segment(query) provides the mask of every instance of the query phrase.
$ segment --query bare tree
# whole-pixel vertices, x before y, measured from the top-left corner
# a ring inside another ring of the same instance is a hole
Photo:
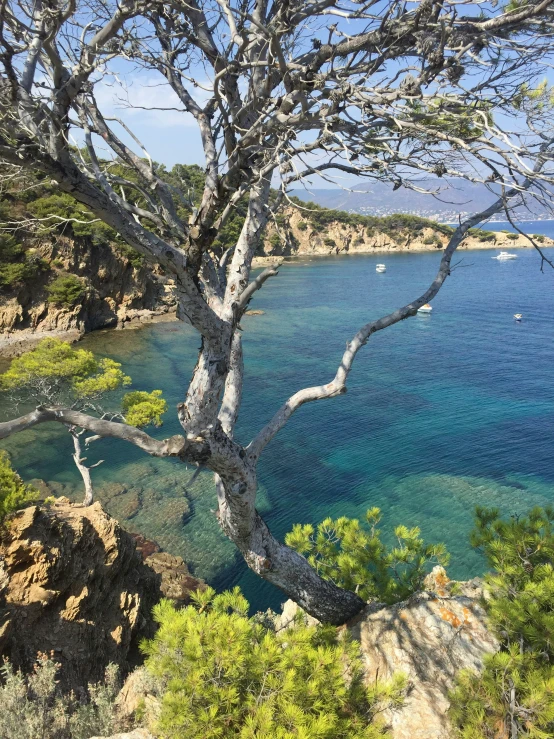
[[[372,334],[412,315],[436,294],[449,274],[452,255],[470,227],[516,201],[528,188],[540,199],[551,181],[551,131],[537,104],[536,79],[551,63],[554,0],[530,0],[505,6],[471,0],[294,0],[172,0],[164,3],[141,0],[1,0],[0,154],[8,178],[28,169],[40,173],[93,212],[132,246],[175,278],[181,313],[203,337],[192,379],[177,410],[184,434],[160,441],[131,426],[60,407],[40,407],[25,416],[0,425],[0,438],[49,420],[74,425],[99,435],[126,439],[154,456],[172,456],[214,471],[220,524],[254,571],[283,590],[313,616],[337,625],[361,610],[361,598],[320,578],[305,559],[275,539],[256,509],[257,463],[265,447],[303,403],[344,394],[353,360]],[[460,224],[443,253],[437,276],[424,294],[389,315],[367,324],[349,341],[334,378],[326,384],[304,388],[288,399],[264,428],[246,445],[233,438],[241,401],[243,364],[239,322],[252,296],[276,270],[267,270],[249,285],[252,260],[267,221],[287,197],[290,186],[311,177],[361,176],[418,189],[421,174],[486,182],[500,197],[494,206]],[[181,217],[188,195],[168,183],[124,121],[112,118],[100,104],[99,90],[108,81],[117,86],[122,67],[157,75],[179,101],[178,109],[197,123],[205,159],[205,187],[189,218]],[[248,199],[246,218],[235,247],[222,255],[213,242],[240,199]]]

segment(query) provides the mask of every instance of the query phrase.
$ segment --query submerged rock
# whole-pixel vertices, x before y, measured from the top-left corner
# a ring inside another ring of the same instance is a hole
[[[106,666],[111,662],[116,663],[124,675],[139,662],[139,639],[153,634],[152,607],[163,595],[185,604],[189,599],[190,593],[204,583],[192,577],[182,559],[168,555],[154,552],[143,561],[133,536],[127,532],[96,503],[86,508],[60,497],[52,506],[33,506],[15,514],[0,542],[0,654],[9,657],[14,665],[26,672],[31,669],[38,652],[51,652],[60,664],[60,677],[63,687],[77,689],[103,679]]]

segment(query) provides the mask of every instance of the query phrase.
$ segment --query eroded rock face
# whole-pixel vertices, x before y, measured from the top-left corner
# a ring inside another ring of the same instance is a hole
[[[132,258],[110,244],[96,244],[84,239],[70,239],[63,236],[57,236],[37,246],[37,250],[41,257],[51,264],[52,268],[23,285],[16,286],[10,293],[0,295],[0,354],[7,357],[14,356],[28,350],[46,336],[56,336],[69,340],[76,340],[85,333],[100,328],[113,326],[122,327],[131,324],[139,324],[166,317],[174,317],[176,306],[173,282],[156,269],[134,262]],[[73,274],[81,279],[85,288],[82,298],[74,306],[59,306],[48,302],[47,285],[58,274]]]
[[[367,681],[386,680],[395,673],[403,672],[409,680],[409,690],[404,704],[400,709],[387,712],[385,719],[391,726],[393,739],[449,739],[452,735],[448,717],[449,702],[448,693],[454,686],[456,676],[462,668],[482,672],[484,657],[498,649],[497,641],[488,629],[484,611],[480,604],[483,588],[478,580],[460,584],[461,595],[449,595],[449,584],[442,568],[435,568],[434,577],[428,578],[426,585],[430,589],[394,606],[375,609],[370,606],[358,616],[355,624],[350,627],[351,635],[361,643]]]
[[[61,665],[60,676],[64,687],[78,688],[103,678],[106,666],[111,662],[118,664],[124,676],[139,661],[138,646],[140,639],[153,633],[152,607],[163,595],[184,603],[188,602],[190,592],[204,584],[191,576],[184,562],[178,557],[162,557],[164,567],[156,560],[153,568],[148,561],[163,554],[156,551],[143,561],[134,538],[120,527],[116,520],[106,514],[98,503],[86,508],[61,498],[50,507],[33,506],[17,513],[12,520],[0,544],[0,654],[8,656],[14,665],[26,671],[31,668],[38,652],[52,652]]]

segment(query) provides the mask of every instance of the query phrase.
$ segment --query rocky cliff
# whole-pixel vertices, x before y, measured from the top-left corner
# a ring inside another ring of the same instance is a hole
[[[449,694],[454,687],[457,674],[464,668],[479,673],[483,670],[483,657],[498,650],[498,643],[490,631],[482,605],[483,589],[480,580],[458,583],[450,581],[442,567],[436,567],[426,579],[424,591],[416,593],[405,601],[391,606],[369,604],[346,628],[360,645],[365,668],[365,679],[369,685],[378,680],[389,680],[394,674],[403,673],[408,680],[407,693],[401,707],[385,711],[383,717],[390,727],[391,739],[454,739],[448,715],[450,705]],[[287,627],[294,619],[298,607],[291,601],[286,602],[277,628]]]
[[[106,666],[111,662],[118,664],[124,676],[139,660],[139,639],[153,634],[152,607],[163,595],[181,603],[187,603],[191,592],[204,584],[192,577],[182,559],[158,551],[141,540],[139,550],[135,538],[123,530],[115,520],[106,514],[98,503],[86,508],[59,497],[52,505],[33,506],[15,514],[0,538],[0,655],[9,657],[14,665],[28,671],[32,666],[38,652],[52,652],[61,665],[60,676],[64,687],[79,689],[89,683],[103,679]]]
[[[173,291],[173,283],[156,270],[151,270],[135,252],[107,243],[96,243],[90,238],[70,238],[58,235],[35,245],[33,249],[46,267],[30,278],[0,292],[0,355],[13,356],[31,347],[47,334],[75,339],[87,332],[100,328],[112,326],[122,327],[132,322],[142,322],[173,315],[176,307]],[[76,276],[82,285],[82,293],[75,302],[55,303],[49,294],[49,288],[56,279],[68,275]]]
[[[399,214],[380,218],[321,209],[313,204],[304,204],[304,211],[294,207],[287,208],[268,227],[261,250],[255,260],[258,266],[278,258],[300,256],[327,256],[345,254],[356,254],[440,250],[446,246],[453,228],[426,219]],[[532,247],[527,238],[518,234],[472,229],[459,249]],[[553,246],[554,241],[539,234],[539,243],[543,246]]]

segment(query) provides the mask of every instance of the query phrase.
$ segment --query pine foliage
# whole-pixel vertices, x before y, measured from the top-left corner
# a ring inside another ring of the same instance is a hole
[[[5,451],[0,451],[0,525],[8,514],[33,503],[38,497],[38,491],[31,486],[24,483],[18,474],[12,467],[8,456]]]
[[[309,626],[300,621],[290,628],[276,632],[256,618],[248,618],[248,604],[238,588],[218,595],[209,588],[195,594],[192,605],[178,611],[169,601],[162,601],[154,610],[159,629],[154,639],[143,644],[148,670],[164,684],[161,714],[155,733],[164,739],[368,739],[387,736],[376,715],[387,705],[400,702],[405,682],[401,676],[387,685],[375,684],[369,689],[363,686],[359,648],[333,627]]]
[[[317,526],[296,524],[285,538],[286,543],[300,553],[304,555],[321,576],[332,581],[340,587],[356,592],[365,600],[376,600],[389,604],[400,601],[422,588],[425,577],[434,564],[447,565],[449,557],[443,544],[427,545],[421,537],[420,529],[397,526],[394,531],[396,542],[394,546],[388,547],[383,543],[378,525],[382,515],[377,507],[366,512],[366,527],[359,520],[342,517],[335,520],[328,518]]]
[[[514,739],[521,737],[532,739],[551,739],[554,735],[554,530],[554,508],[535,508],[525,517],[500,518],[498,510],[478,508],[472,545],[483,549],[488,562],[494,569],[485,579],[489,595],[485,604],[491,624],[501,644],[500,652],[486,658],[484,674],[480,677],[468,672],[462,674],[452,698],[452,718],[462,739]]]

